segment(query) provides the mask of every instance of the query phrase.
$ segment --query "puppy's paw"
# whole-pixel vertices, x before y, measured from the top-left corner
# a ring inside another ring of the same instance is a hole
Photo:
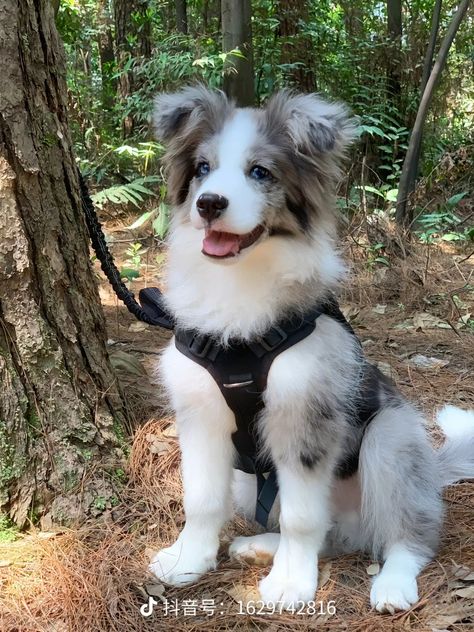
[[[266,566],[271,563],[278,547],[280,535],[276,533],[265,533],[249,537],[238,537],[234,539],[229,548],[229,556],[234,559],[245,562],[249,564],[260,566]]]
[[[317,578],[304,578],[303,576],[289,577],[282,574],[274,568],[269,575],[260,581],[259,588],[261,597],[264,603],[271,605],[280,605],[284,608],[298,608],[302,603],[306,603],[314,599],[317,585]]]
[[[197,543],[191,545],[178,539],[172,546],[163,549],[156,554],[149,565],[149,570],[161,581],[174,586],[181,586],[195,582],[206,572],[216,567],[216,554],[214,549],[210,550],[205,549]]]
[[[401,611],[409,609],[412,605],[418,601],[418,592],[416,579],[405,576],[400,573],[394,574],[390,573],[385,575],[382,573],[376,577],[372,585],[370,597],[371,604],[378,612],[388,612],[392,614],[396,611]]]

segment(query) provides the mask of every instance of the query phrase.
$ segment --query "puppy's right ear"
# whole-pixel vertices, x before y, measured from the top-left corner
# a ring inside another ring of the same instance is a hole
[[[200,85],[192,87],[188,87],[174,94],[159,94],[155,99],[154,124],[156,137],[166,145],[166,152],[164,156],[164,161],[168,182],[168,192],[169,198],[174,205],[180,205],[185,201],[189,192],[189,186],[195,172],[195,152],[200,143],[221,128],[233,104],[229,103],[224,93],[216,90],[211,90]]]
[[[178,136],[182,136],[187,128],[188,133],[195,131],[198,127],[209,128],[219,123],[224,117],[230,104],[223,92],[210,90],[201,85],[187,87],[176,93],[164,93],[155,97],[153,122],[157,139],[166,143]]]

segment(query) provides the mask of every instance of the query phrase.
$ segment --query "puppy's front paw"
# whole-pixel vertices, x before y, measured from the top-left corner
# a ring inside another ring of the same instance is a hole
[[[260,581],[259,588],[262,600],[267,604],[281,605],[283,608],[300,607],[302,602],[306,603],[314,599],[317,585],[317,577],[307,578],[302,576],[290,577],[280,573],[277,569],[273,568],[269,575]]]
[[[370,596],[371,604],[377,611],[393,613],[398,610],[407,610],[412,605],[418,601],[418,592],[416,580],[401,574],[387,574],[384,576],[383,572],[376,577],[373,583]]]
[[[197,543],[191,545],[178,539],[173,545],[158,552],[152,560],[149,566],[149,570],[161,581],[176,586],[181,586],[195,582],[206,572],[215,568],[216,564],[216,554],[214,550],[207,550]]]

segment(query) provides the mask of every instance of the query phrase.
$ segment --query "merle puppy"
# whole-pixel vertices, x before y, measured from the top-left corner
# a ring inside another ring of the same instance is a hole
[[[378,611],[405,609],[418,600],[416,576],[436,552],[443,515],[442,486],[474,475],[474,413],[446,406],[439,418],[448,439],[439,450],[432,449],[421,414],[364,358],[359,342],[344,323],[323,312],[312,333],[278,355],[269,369],[262,407],[254,423],[260,452],[272,461],[278,479],[279,497],[270,517],[278,531],[234,540],[229,552],[237,558],[259,550],[274,556],[271,572],[259,582],[263,601],[290,605],[314,599],[317,584],[319,555],[362,550],[385,561],[382,570],[373,583],[369,600]],[[191,86],[175,94],[158,95],[154,118],[157,137],[165,143],[169,193],[174,208],[169,242],[166,303],[179,328],[210,336],[224,350],[226,345],[251,343],[284,318],[307,314],[319,301],[322,305],[343,277],[345,267],[337,251],[335,193],[345,149],[354,137],[355,127],[345,107],[310,94],[277,93],[263,109],[238,108],[220,92]],[[160,579],[176,586],[192,582],[215,566],[221,528],[236,509],[252,516],[256,495],[255,476],[233,470],[236,456],[232,436],[236,429],[235,417],[210,372],[178,349],[172,340],[161,359],[160,371],[175,411],[181,449],[186,523],[176,542],[156,555],[150,569]],[[370,397],[372,414],[361,414]]]

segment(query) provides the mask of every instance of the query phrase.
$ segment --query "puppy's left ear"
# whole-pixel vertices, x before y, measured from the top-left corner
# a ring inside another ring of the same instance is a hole
[[[350,114],[348,108],[342,103],[328,101],[315,94],[298,94],[294,95],[287,91],[282,91],[273,97],[267,106],[269,115],[276,115],[285,126],[296,151],[309,157],[315,157],[327,154],[333,154],[333,157],[342,156],[347,148],[356,137],[356,121]]]

